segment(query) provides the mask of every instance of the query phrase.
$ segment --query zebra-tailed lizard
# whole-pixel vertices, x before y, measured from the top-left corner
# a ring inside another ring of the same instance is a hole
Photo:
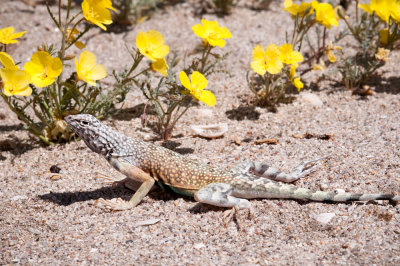
[[[139,204],[156,182],[164,186],[170,187],[174,192],[184,195],[194,197],[195,201],[221,207],[228,207],[238,209],[250,208],[250,202],[246,199],[261,198],[279,198],[318,201],[341,202],[357,201],[386,200],[394,202],[400,201],[400,196],[389,194],[357,194],[353,193],[316,191],[278,182],[291,183],[309,173],[319,159],[302,163],[291,172],[287,174],[261,163],[250,163],[242,165],[230,170],[224,170],[210,166],[188,158],[170,150],[135,138],[130,138],[108,127],[91,115],[81,114],[68,116],[64,119],[77,136],[81,137],[91,150],[104,156],[111,165],[127,177],[124,181],[129,188],[129,181],[140,182],[140,186],[128,202],[121,199],[113,200],[98,199],[98,201],[116,210],[123,210],[132,208]]]

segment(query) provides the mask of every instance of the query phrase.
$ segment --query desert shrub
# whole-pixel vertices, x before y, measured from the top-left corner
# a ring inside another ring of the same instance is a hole
[[[291,0],[284,0],[284,10],[291,14],[294,22],[293,32],[286,34],[286,43],[280,46],[276,44],[269,44],[265,49],[260,45],[253,47],[253,60],[251,64],[252,72],[247,72],[247,80],[249,88],[254,93],[257,105],[272,107],[281,102],[286,98],[287,88],[294,87],[299,91],[304,87],[299,74],[296,73],[296,69],[301,65],[305,65],[304,73],[325,65],[325,61],[331,62],[335,62],[336,58],[333,51],[341,49],[337,46],[334,46],[332,42],[327,42],[328,35],[327,32],[332,26],[338,26],[338,16],[336,12],[337,8],[333,8],[330,4],[313,1],[309,3],[293,4]],[[310,52],[306,61],[303,56],[300,52],[304,43],[308,44]],[[317,42],[313,45],[308,35],[311,29],[315,29]]]
[[[0,61],[4,67],[0,69],[1,85],[0,96],[24,124],[27,130],[48,144],[71,140],[72,134],[63,119],[67,114],[88,113],[100,118],[106,117],[111,109],[115,108],[117,103],[122,103],[133,84],[139,86],[147,100],[147,104],[154,108],[158,117],[157,132],[165,139],[169,138],[175,125],[179,119],[195,101],[201,101],[210,106],[214,105],[216,100],[213,94],[204,88],[208,85],[206,77],[213,72],[216,64],[225,57],[212,52],[216,46],[223,47],[225,43],[224,39],[232,37],[228,29],[219,26],[217,21],[202,20],[202,24],[193,26],[193,30],[203,41],[201,47],[201,58],[196,58],[183,70],[179,72],[179,84],[174,69],[178,61],[177,57],[172,58],[169,67],[166,60],[170,47],[164,43],[164,37],[160,32],[153,30],[139,32],[136,38],[136,47],[127,48],[132,58],[132,63],[119,73],[113,70],[114,84],[108,88],[97,81],[107,77],[106,66],[97,63],[96,55],[90,51],[84,50],[78,55],[69,50],[74,45],[80,49],[85,49],[85,45],[79,40],[95,25],[106,31],[106,26],[112,23],[110,11],[116,11],[110,0],[84,0],[81,5],[82,9],[73,14],[72,0],[68,0],[66,9],[62,9],[62,0],[58,4],[58,13],[54,14],[47,5],[47,10],[60,33],[60,43],[41,45],[22,69],[7,52],[7,46],[17,42],[27,31],[15,33],[13,27],[0,28]],[[149,61],[144,67],[142,62],[145,58]],[[158,84],[154,89],[154,79],[158,80]],[[146,122],[145,113],[142,120]]]
[[[354,17],[349,17],[343,12],[339,13],[346,23],[347,29],[341,34],[353,36],[354,42],[355,53],[342,59],[339,64],[338,69],[342,76],[342,82],[347,89],[357,90],[367,83],[368,78],[370,78],[378,68],[382,67],[389,59],[390,50],[399,48],[398,40],[400,39],[400,32],[398,24],[400,21],[400,2],[395,0],[381,1],[376,1],[372,0],[369,4],[358,4]],[[364,11],[360,15],[359,8]]]

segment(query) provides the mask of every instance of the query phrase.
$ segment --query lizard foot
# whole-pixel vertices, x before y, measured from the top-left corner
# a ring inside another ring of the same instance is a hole
[[[106,200],[102,198],[98,199],[97,199],[94,204],[96,206],[100,203],[113,210],[127,210],[132,208],[132,207],[129,201],[125,201],[120,198],[113,199],[109,200]]]
[[[225,212],[222,219],[225,227],[227,227],[228,223],[233,220],[235,219],[238,225],[240,231],[243,227],[240,225],[243,223],[241,218],[239,214],[240,210],[241,209],[236,206],[231,209],[226,211]],[[255,218],[251,208],[248,208],[248,219],[254,220]]]
[[[236,220],[237,220],[236,214],[238,211],[239,210],[235,207],[232,208],[226,211],[225,212],[222,219],[225,227],[227,227],[228,223],[232,221],[235,216]]]

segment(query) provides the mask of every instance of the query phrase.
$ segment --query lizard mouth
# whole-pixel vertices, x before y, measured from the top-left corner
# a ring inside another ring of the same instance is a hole
[[[71,116],[66,116],[64,119],[68,125],[70,129],[74,132],[77,137],[80,137],[78,133],[77,127],[75,126],[74,125],[73,120],[69,117]]]

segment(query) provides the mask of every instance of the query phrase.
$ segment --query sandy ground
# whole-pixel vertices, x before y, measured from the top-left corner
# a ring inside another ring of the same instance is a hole
[[[120,212],[113,212],[93,206],[95,200],[102,197],[107,199],[119,197],[128,199],[133,191],[120,187],[114,188],[104,184],[103,174],[117,180],[124,178],[121,174],[110,168],[105,159],[90,151],[82,141],[51,147],[43,146],[23,130],[20,122],[4,103],[0,103],[0,264],[42,264],[46,265],[73,264],[216,264],[297,264],[375,264],[400,265],[400,208],[382,201],[367,203],[338,204],[304,203],[288,200],[251,200],[254,218],[249,218],[247,211],[240,212],[237,220],[224,227],[222,220],[225,210],[199,204],[191,199],[157,189],[149,194],[136,209]],[[291,24],[290,17],[273,4],[270,11],[256,11],[240,4],[229,17],[219,18],[209,14],[203,16],[208,19],[216,19],[231,30],[233,37],[223,49],[232,53],[225,63],[232,76],[214,73],[209,80],[209,87],[216,95],[217,103],[213,109],[200,105],[191,109],[179,123],[169,146],[191,158],[222,167],[230,167],[244,160],[265,161],[287,172],[302,161],[330,154],[330,158],[323,161],[316,171],[296,183],[296,185],[325,191],[340,189],[355,192],[375,192],[400,193],[400,103],[398,73],[399,52],[392,53],[392,61],[379,71],[383,78],[372,87],[377,91],[372,97],[362,98],[329,83],[324,83],[318,91],[304,90],[293,103],[280,106],[275,114],[262,108],[249,106],[244,102],[251,96],[244,77],[251,61],[251,51],[255,44],[283,43],[284,32]],[[151,19],[123,33],[104,33],[94,28],[85,40],[88,49],[98,54],[98,61],[106,65],[109,72],[114,68],[121,69],[130,61],[124,46],[134,44],[136,34],[141,30],[155,29],[163,33],[172,50],[183,52],[190,50],[199,40],[191,31],[191,26],[200,22],[200,17],[193,15],[194,9],[186,2],[157,12]],[[20,43],[11,47],[9,51],[18,61],[26,62],[42,40],[55,42],[57,34],[41,4],[34,8],[15,1],[1,1],[0,6],[0,27],[13,26],[17,31],[30,30]],[[140,105],[144,100],[138,89],[133,88],[120,115],[104,122],[131,137],[147,138],[153,134],[140,126]],[[192,136],[189,129],[190,124],[228,123],[229,131],[223,138],[208,140]],[[327,140],[316,138],[296,138],[292,135],[305,133],[333,135]],[[61,178],[53,181],[48,175],[53,164],[61,168]],[[256,140],[268,138],[278,140],[278,145],[256,144]],[[311,73],[303,78],[307,85],[317,78]],[[318,215],[326,217],[327,213],[335,216],[328,222],[322,222]],[[321,105],[315,105],[309,97],[319,97]]]

